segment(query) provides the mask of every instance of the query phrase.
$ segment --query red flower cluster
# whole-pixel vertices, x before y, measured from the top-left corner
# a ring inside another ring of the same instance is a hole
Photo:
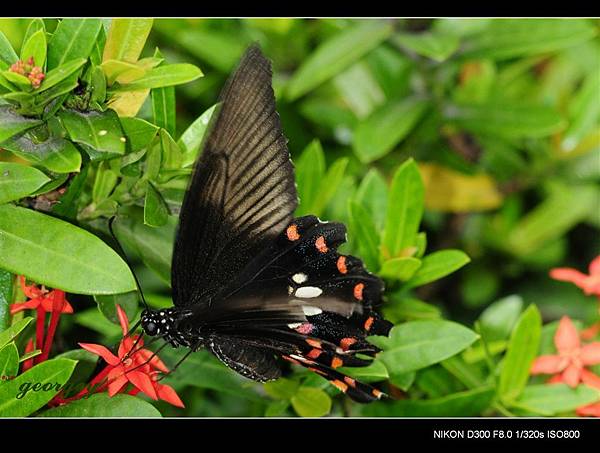
[[[20,74],[26,77],[30,80],[31,84],[34,89],[39,88],[45,76],[41,67],[35,65],[34,58],[30,57],[26,62],[19,60],[10,67],[9,71]]]
[[[125,313],[120,306],[116,306],[123,334],[123,338],[118,346],[118,356],[112,353],[109,349],[102,345],[85,343],[80,343],[81,347],[103,358],[108,364],[90,383],[88,387],[95,387],[98,392],[107,388],[110,396],[125,392],[129,383],[134,387],[126,393],[135,395],[141,391],[154,400],[160,399],[178,407],[184,407],[183,403],[173,388],[158,382],[159,373],[168,373],[169,370],[156,354],[149,350],[143,348],[143,340],[136,335],[132,337],[128,336],[129,322]],[[70,400],[80,398],[88,393],[87,388]]]
[[[11,305],[10,310],[12,314],[29,309],[35,309],[37,313],[36,326],[36,338],[35,347],[41,350],[41,354],[25,362],[23,366],[23,370],[30,368],[35,363],[39,363],[47,359],[49,355],[58,323],[62,313],[73,314],[73,309],[66,299],[64,291],[56,289],[49,291],[44,286],[40,287],[36,285],[26,285],[24,276],[18,276],[21,288],[24,294],[29,300],[17,303]],[[46,322],[46,313],[51,313],[50,321],[47,332],[45,332]],[[26,352],[33,352],[33,342],[29,341]]]

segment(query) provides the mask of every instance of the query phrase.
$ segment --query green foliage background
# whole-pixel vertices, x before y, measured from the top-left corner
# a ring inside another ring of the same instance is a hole
[[[195,354],[169,379],[187,405],[184,411],[156,402],[162,415],[227,416],[297,415],[442,416],[501,415],[571,415],[577,406],[598,400],[599,395],[587,387],[547,389],[542,378],[528,378],[529,364],[538,353],[552,353],[555,320],[566,314],[585,327],[599,320],[597,299],[568,284],[549,279],[550,268],[569,266],[583,271],[600,250],[600,48],[598,20],[520,19],[427,19],[368,20],[346,19],[156,19],[150,28],[140,24],[140,57],[157,70],[167,63],[161,87],[152,85],[131,68],[130,79],[119,78],[117,64],[89,74],[91,86],[98,76],[114,97],[106,106],[117,109],[120,117],[104,114],[94,130],[119,128],[137,149],[119,148],[119,137],[106,136],[106,143],[87,143],[78,116],[82,100],[73,98],[56,114],[78,151],[64,150],[67,169],[44,160],[19,170],[33,186],[17,187],[2,203],[30,197],[20,205],[39,208],[33,197],[61,186],[70,172],[71,197],[49,213],[76,224],[108,241],[105,219],[118,211],[117,232],[132,259],[149,301],[155,307],[170,306],[169,273],[173,231],[190,168],[220,88],[247,46],[256,41],[273,61],[274,87],[282,122],[295,166],[301,202],[298,215],[311,213],[349,225],[349,242],[342,251],[356,254],[386,281],[385,316],[397,325],[389,339],[372,339],[385,350],[368,370],[353,370],[353,375],[378,384],[400,399],[361,406],[347,401],[323,379],[296,369],[284,379],[264,386],[243,380],[203,352]],[[72,292],[94,296],[71,296],[77,314],[62,318],[56,354],[80,361],[74,371],[84,380],[93,371],[92,357],[75,355],[78,341],[114,344],[119,337],[114,305],[120,303],[132,318],[137,312],[137,300],[128,273],[110,272],[116,281],[97,283],[87,275],[89,289],[74,278]],[[19,50],[32,21],[2,18],[0,28],[15,49]],[[22,212],[10,204],[0,206],[0,228],[9,232]],[[122,396],[114,413],[132,414],[139,398]],[[37,269],[32,258],[31,270],[49,285],[64,277]],[[108,252],[97,260],[107,270],[122,265]],[[18,151],[0,153],[0,160],[22,163]],[[96,90],[85,101],[108,112]],[[149,89],[153,90],[142,104],[130,96]],[[164,360],[175,364],[179,351],[166,351]],[[113,50],[116,60],[125,61],[126,47]],[[412,349],[423,338],[431,341],[430,349]],[[80,230],[82,244],[92,244],[95,238]],[[146,122],[124,118],[133,104],[136,116]],[[0,328],[10,324],[0,305]],[[103,395],[97,395],[98,407],[108,405]],[[13,118],[0,111],[0,119],[9,124]],[[50,34],[58,21],[45,20]],[[191,64],[200,68],[204,76],[199,79]],[[51,219],[45,219],[44,228],[52,232]],[[19,264],[0,266],[15,272]],[[109,19],[96,26],[108,29]]]

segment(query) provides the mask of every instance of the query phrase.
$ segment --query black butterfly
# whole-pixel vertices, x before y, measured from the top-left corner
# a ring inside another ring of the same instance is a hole
[[[343,224],[323,222],[314,216],[292,217],[298,203],[293,167],[282,131],[271,84],[272,72],[270,63],[256,46],[252,46],[244,55],[236,71],[227,82],[220,96],[221,107],[209,131],[182,206],[172,262],[173,309],[143,311],[140,322],[146,334],[161,337],[175,347],[184,346],[193,351],[205,346],[226,365],[247,378],[262,382],[277,379],[281,374],[280,357],[320,374],[356,401],[367,402],[380,398],[384,393],[336,371],[339,366],[364,366],[370,363],[356,354],[374,355],[379,350],[364,339],[368,334],[387,335],[391,326],[371,308],[380,301],[383,285],[380,279],[366,271],[358,258],[337,254],[336,247],[345,241],[346,231]]]

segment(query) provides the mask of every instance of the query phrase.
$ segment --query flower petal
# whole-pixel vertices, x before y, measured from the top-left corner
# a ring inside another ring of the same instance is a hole
[[[35,285],[26,286],[25,277],[21,275],[19,277],[19,282],[22,290],[25,296],[30,299],[40,297],[43,293],[43,291]]]
[[[588,405],[577,408],[576,413],[580,416],[585,416],[600,417],[600,403],[594,403]]]
[[[116,307],[119,321],[121,325],[123,336],[126,336],[128,332],[129,328],[129,322],[126,314],[124,310],[117,303]]]
[[[580,380],[582,368],[574,364],[570,364],[562,373],[562,381],[566,384],[573,388],[577,387]]]
[[[556,268],[551,270],[549,274],[551,278],[561,281],[571,282],[580,287],[583,287],[588,276],[579,271],[575,269],[569,268]]]
[[[593,342],[583,346],[581,349],[581,359],[584,365],[594,365],[600,363],[600,342]]]
[[[600,256],[599,254],[589,265],[589,269],[590,275],[600,274]]]
[[[597,375],[589,370],[583,369],[581,375],[581,381],[585,384],[591,387],[598,389],[600,389],[600,376]]]
[[[152,379],[146,374],[137,370],[129,372],[125,375],[131,383],[152,399],[157,400],[158,398],[155,388],[154,388]]]
[[[108,393],[110,397],[114,396],[116,394],[127,384],[128,380],[124,373],[123,368],[119,367],[110,371],[107,376],[108,380]]]
[[[557,355],[544,355],[544,356],[537,357],[532,365],[530,373],[534,375],[539,374],[551,374],[558,373],[563,370],[564,370],[568,363],[568,361],[561,357]]]
[[[556,374],[546,381],[546,383],[550,384],[561,383],[563,382],[562,378],[562,374]]]
[[[600,331],[600,322],[598,322],[585,329],[580,332],[581,338],[585,340],[590,340],[596,337],[596,336]]]
[[[14,314],[20,311],[22,311],[28,309],[35,309],[39,306],[42,299],[40,298],[35,298],[27,301],[11,304],[10,309],[11,314]]]
[[[153,351],[146,349],[141,349],[138,353],[143,362],[150,360],[149,363],[156,369],[168,373],[169,369],[157,355],[151,356],[155,353]]]
[[[161,384],[155,381],[155,385],[157,392],[157,394],[160,399],[180,408],[184,408],[185,406],[173,388],[167,385]]]
[[[119,358],[112,353],[109,349],[102,345],[85,343],[79,343],[79,346],[88,351],[101,357],[109,364],[115,366],[120,364]]]
[[[556,347],[559,352],[570,352],[580,348],[580,342],[579,335],[576,328],[571,320],[568,316],[563,316],[560,321],[559,326],[556,332],[554,340]]]

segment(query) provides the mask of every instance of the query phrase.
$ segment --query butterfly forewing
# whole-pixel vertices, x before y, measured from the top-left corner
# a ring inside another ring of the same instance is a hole
[[[207,303],[214,294],[233,278],[291,221],[297,202],[293,168],[277,112],[271,82],[271,65],[257,47],[251,47],[246,53],[236,71],[227,83],[220,97],[220,107],[216,119],[212,121],[202,154],[195,168],[190,186],[183,202],[175,245],[172,267],[173,298],[176,306],[186,306]]]

